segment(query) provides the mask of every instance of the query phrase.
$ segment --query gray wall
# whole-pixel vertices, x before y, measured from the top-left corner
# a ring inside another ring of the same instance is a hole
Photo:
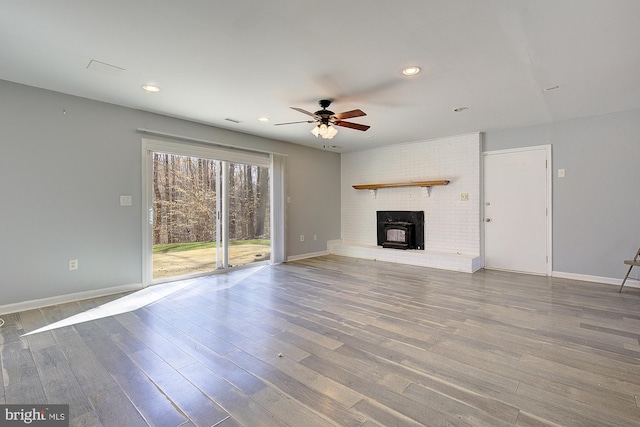
[[[222,143],[288,154],[287,165],[287,256],[292,257],[326,250],[326,240],[340,239],[340,158],[338,154],[252,136],[53,92],[0,81],[0,176],[3,188],[0,221],[1,305],[132,284],[141,283],[141,136],[134,129],[146,128]],[[621,279],[625,271],[622,260],[631,256],[640,244],[640,194],[638,190],[640,159],[640,110],[532,127],[485,132],[484,151],[545,144],[553,144],[554,179],[553,184],[553,270],[559,272]],[[119,207],[119,195],[133,195],[133,207]],[[79,271],[68,272],[68,259],[79,259]],[[566,168],[567,178],[557,179],[557,168]],[[305,234],[305,242],[298,241],[301,234]]]
[[[334,153],[248,135],[8,82],[0,80],[0,176],[3,188],[0,215],[0,246],[1,288],[0,306],[44,298],[141,283],[141,137],[135,129],[146,128],[205,140],[287,154],[286,187],[292,202],[287,206],[287,257],[326,250],[326,240],[340,239],[340,156]],[[133,207],[120,207],[119,195],[133,195]],[[69,259],[79,259],[78,271],[68,271]],[[299,240],[299,234],[311,235],[303,244]],[[318,240],[313,241],[312,234],[318,234]]]
[[[633,256],[640,243],[640,110],[630,111],[524,128],[485,132],[484,150],[488,151],[545,144],[552,144],[553,169],[553,271],[609,278],[623,278],[626,269],[622,261]],[[557,171],[560,167],[566,170],[566,178],[557,178]],[[637,271],[632,277],[638,277]]]

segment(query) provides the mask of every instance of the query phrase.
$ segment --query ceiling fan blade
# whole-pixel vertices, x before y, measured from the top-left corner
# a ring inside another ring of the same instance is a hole
[[[340,120],[357,117],[366,116],[366,113],[359,109],[354,109],[356,110],[353,110],[336,114],[335,115],[336,120]]]
[[[369,126],[356,123],[341,121],[337,121],[333,123],[338,126],[345,127],[362,131],[366,131],[371,127]]]
[[[274,124],[274,126],[287,125],[291,124],[308,123],[313,123],[316,121],[314,120],[308,120],[304,121],[300,121],[292,122],[280,123]]]
[[[294,107],[289,107],[292,109],[315,118],[316,116],[315,114],[300,108]]]

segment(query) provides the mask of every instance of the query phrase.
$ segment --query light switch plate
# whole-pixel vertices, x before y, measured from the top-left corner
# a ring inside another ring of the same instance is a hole
[[[558,169],[558,177],[560,178],[564,178],[566,175],[565,169]]]
[[[132,204],[132,196],[127,196],[124,195],[120,196],[120,205],[123,206],[131,206]]]

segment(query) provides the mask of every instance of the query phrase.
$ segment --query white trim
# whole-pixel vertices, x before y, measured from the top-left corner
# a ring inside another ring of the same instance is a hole
[[[555,278],[560,278],[583,281],[600,283],[618,286],[620,286],[622,282],[622,279],[605,277],[579,274],[563,272],[553,271],[551,276]],[[625,287],[629,287],[640,288],[640,280],[628,278]]]
[[[256,149],[239,147],[234,145],[221,143],[213,141],[167,133],[165,132],[141,128],[137,128],[136,132],[143,134],[177,140],[182,141],[208,145],[216,147],[229,148],[233,149],[235,151],[239,150],[250,153],[271,154],[277,154],[287,156],[287,154],[285,154]]]
[[[141,206],[142,210],[141,214],[142,222],[141,231],[142,229],[142,282],[144,288],[152,282],[152,257],[151,253],[153,244],[153,216],[152,173],[153,169],[152,162],[152,152],[147,147],[144,138],[141,145],[142,150],[141,157],[142,163],[141,167],[142,175],[142,201]]]
[[[122,285],[113,287],[62,295],[10,304],[0,305],[0,315],[25,311],[60,304],[68,303],[76,301],[106,296],[126,292],[137,291],[143,288],[141,283],[136,284]]]
[[[319,251],[319,252],[296,255],[287,257],[286,261],[288,262],[305,259],[311,258],[328,255],[330,254],[329,251]]]
[[[143,138],[142,145],[149,151],[165,153],[183,156],[191,156],[211,160],[228,161],[236,163],[250,164],[260,166],[268,167],[270,164],[270,157],[267,153],[263,153],[247,151],[241,148],[226,147],[222,148],[214,145],[205,145],[187,142],[174,142],[155,140]]]
[[[547,267],[547,275],[551,277],[553,270],[553,216],[553,164],[552,145],[550,144],[544,145],[546,150],[547,170],[547,207],[548,211],[547,224],[547,254],[548,258]]]
[[[551,144],[543,144],[545,145],[532,146],[508,149],[485,151],[481,154],[486,155],[494,155],[507,154],[521,152],[531,151],[535,151],[543,149],[551,149]]]
[[[225,161],[221,161],[221,192],[217,195],[221,200],[221,209],[217,223],[221,223],[221,233],[220,238],[216,238],[221,245],[218,249],[217,252],[222,248],[222,262],[218,267],[225,269],[229,268],[229,217],[231,212],[229,210],[229,177],[230,169],[229,162]]]
[[[484,209],[485,205],[484,178],[484,157],[483,152],[485,135],[482,131],[479,135],[479,155],[478,159],[479,165],[479,204],[477,212],[478,216],[480,236],[479,258],[476,267],[480,269],[485,267],[485,238]]]
[[[484,230],[486,224],[483,219],[484,217],[484,157],[490,155],[496,155],[530,151],[545,150],[545,157],[547,164],[546,173],[547,187],[546,208],[548,209],[547,222],[546,250],[548,259],[546,266],[546,276],[552,276],[553,270],[553,232],[552,228],[553,224],[553,202],[553,175],[552,152],[552,144],[543,145],[501,150],[487,151],[482,152],[481,160],[482,176],[482,198],[481,215],[482,229],[481,233],[482,239],[482,264],[485,265]]]
[[[271,262],[275,264],[279,264],[286,261],[286,235],[287,213],[287,206],[285,202],[286,190],[286,156],[282,156],[277,154],[272,154],[270,160],[270,186],[271,208],[270,216],[271,242]]]

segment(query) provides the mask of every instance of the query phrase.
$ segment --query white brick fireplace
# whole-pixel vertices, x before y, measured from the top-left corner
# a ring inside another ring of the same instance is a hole
[[[341,224],[343,240],[330,242],[328,249],[333,254],[372,259],[466,272],[472,272],[482,268],[480,224],[481,182],[481,134],[475,133],[420,142],[400,144],[342,155],[341,199],[342,207]],[[399,250],[377,246],[376,235],[376,214],[378,210],[425,211],[425,250]],[[450,180],[447,186],[434,186],[429,189],[418,187],[382,188],[373,192],[366,190],[355,190],[352,185],[408,183],[429,180]]]

